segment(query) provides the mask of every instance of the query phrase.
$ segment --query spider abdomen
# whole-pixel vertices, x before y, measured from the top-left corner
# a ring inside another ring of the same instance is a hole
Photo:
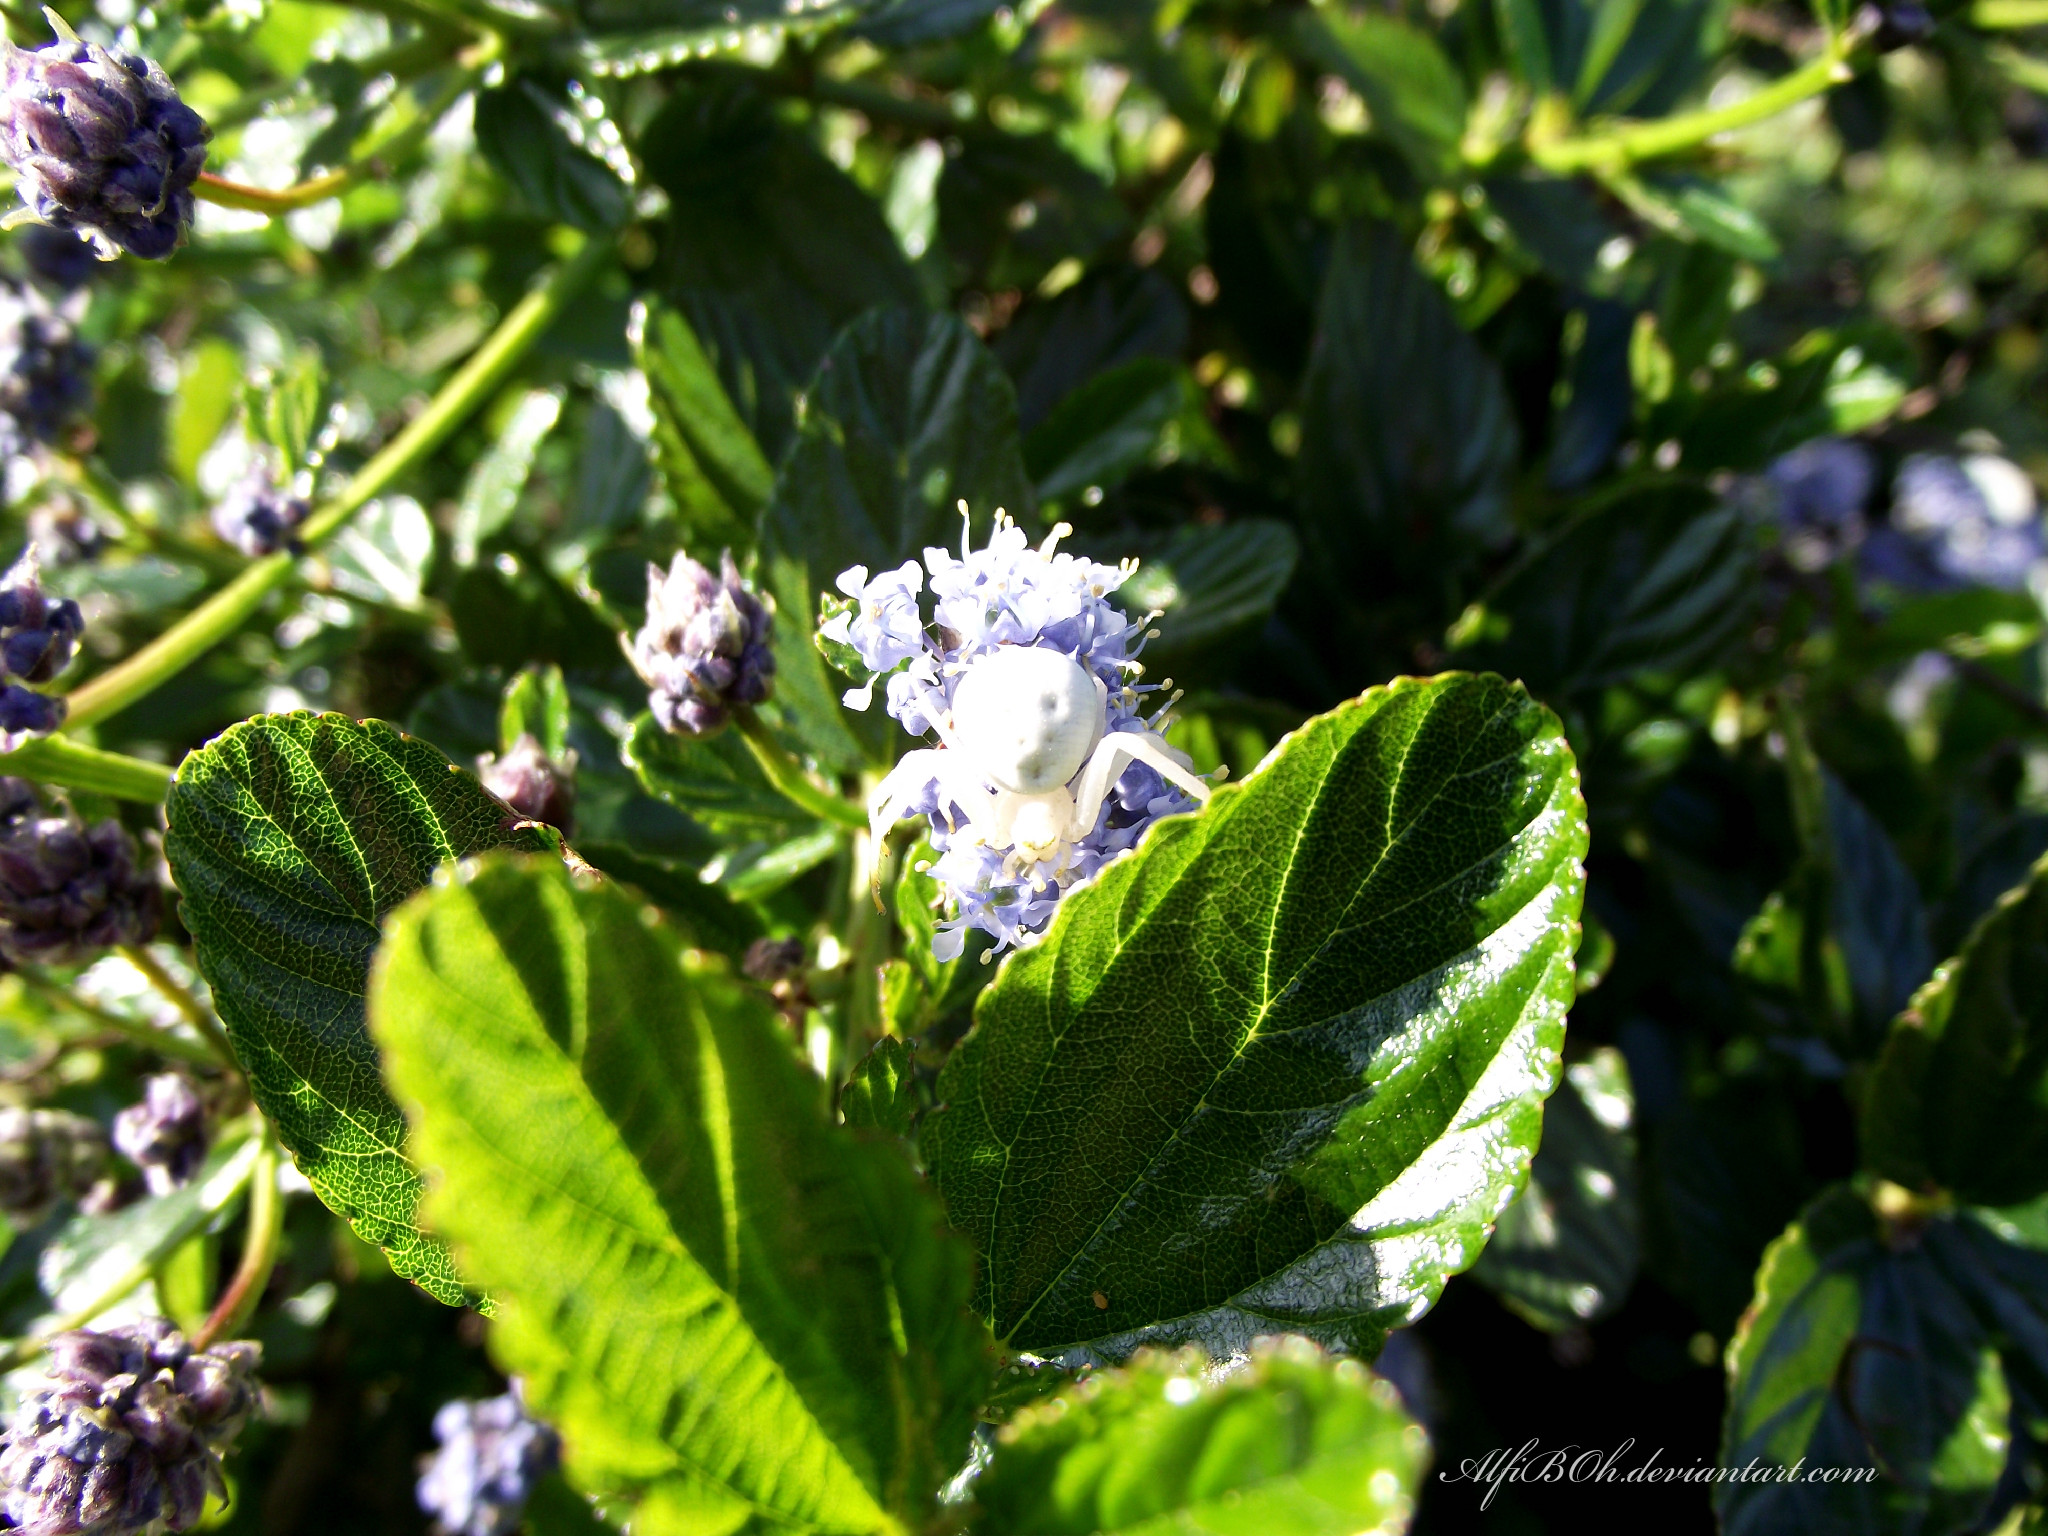
[[[1032,647],[1004,646],[974,660],[956,687],[952,705],[952,732],[955,742],[998,789],[1026,795],[1040,794],[1067,784],[1085,763],[1103,734],[1106,707],[1103,687],[1092,674],[1064,652]]]

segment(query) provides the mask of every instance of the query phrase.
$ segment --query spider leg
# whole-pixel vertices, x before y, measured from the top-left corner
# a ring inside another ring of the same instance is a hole
[[[1199,803],[1206,803],[1211,787],[1182,764],[1164,740],[1152,732],[1118,732],[1105,735],[1084,769],[1076,788],[1072,837],[1077,840],[1092,831],[1108,793],[1129,762],[1143,762]]]

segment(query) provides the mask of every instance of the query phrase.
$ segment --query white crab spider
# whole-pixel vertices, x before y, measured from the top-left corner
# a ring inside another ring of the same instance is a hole
[[[1156,731],[1107,731],[1108,693],[1102,681],[1063,651],[1006,644],[969,662],[954,691],[951,710],[934,724],[946,747],[909,752],[875,791],[869,806],[872,835],[878,840],[921,786],[937,778],[942,799],[966,811],[967,820],[953,830],[998,851],[1009,850],[1005,865],[1014,874],[1050,862],[1050,879],[1060,878],[1074,845],[1093,831],[1106,797],[1129,763],[1142,762],[1200,803],[1209,799],[1210,787]]]

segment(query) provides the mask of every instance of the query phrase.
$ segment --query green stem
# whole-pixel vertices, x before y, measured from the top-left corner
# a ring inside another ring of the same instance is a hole
[[[279,1255],[284,1205],[278,1190],[279,1155],[267,1121],[261,1146],[251,1173],[248,1225],[242,1257],[234,1277],[191,1342],[195,1349],[205,1349],[222,1336],[231,1336],[243,1327],[261,1298]]]
[[[39,973],[23,970],[18,973],[26,986],[57,1005],[78,1013],[150,1050],[197,1066],[216,1067],[221,1063],[212,1050],[146,1022],[127,1018],[79,996]]]
[[[1528,143],[1531,160],[1555,174],[1618,171],[1636,163],[1695,148],[1716,135],[1768,119],[1853,77],[1854,70],[1848,61],[1849,39],[1837,38],[1821,55],[1737,102],[1724,107],[1676,116],[1656,122],[1620,126],[1578,137]]]
[[[478,84],[489,65],[502,50],[494,35],[464,51],[461,69],[413,122],[342,167],[280,190],[255,187],[202,172],[193,189],[200,199],[229,207],[275,215],[303,208],[341,194],[365,178],[388,175],[392,166],[409,158],[456,102]]]
[[[175,1006],[212,1049],[218,1062],[232,1070],[240,1070],[232,1047],[220,1024],[211,1011],[164,967],[142,944],[124,944],[116,947],[119,953],[144,974],[154,988]]]
[[[785,750],[754,711],[743,706],[734,712],[734,723],[773,788],[798,807],[820,819],[863,832],[868,826],[867,814],[860,806],[817,784]]]
[[[300,531],[303,542],[311,547],[336,531],[353,513],[432,452],[497,389],[532,344],[609,256],[609,241],[591,240],[541,287],[528,294],[413,421],[353,476],[344,491],[312,516]],[[252,563],[241,575],[144,648],[70,694],[67,725],[73,729],[113,714],[154,690],[239,629],[294,572],[294,555],[281,551]]]
[[[32,740],[10,753],[0,754],[0,771],[40,782],[139,803],[158,804],[166,800],[174,771],[163,765],[91,747],[57,734]]]

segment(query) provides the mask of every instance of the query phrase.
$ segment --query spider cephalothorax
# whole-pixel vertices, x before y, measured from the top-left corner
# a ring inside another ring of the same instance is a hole
[[[1147,620],[1131,621],[1108,600],[1135,565],[1108,566],[1056,551],[1063,524],[1036,549],[999,513],[995,533],[983,550],[926,550],[934,612],[929,625],[918,603],[926,572],[914,562],[871,579],[864,568],[849,570],[838,582],[846,596],[820,630],[829,652],[868,684],[847,693],[849,707],[868,707],[876,680],[886,679],[886,709],[910,731],[936,735],[940,745],[908,752],[876,790],[868,806],[875,837],[904,815],[930,818],[934,874],[958,910],[940,929],[940,951],[956,954],[968,926],[989,932],[1002,948],[1042,930],[1062,893],[1128,847],[1159,816],[1194,809],[1209,788],[1160,734],[1164,718],[1140,714],[1139,704],[1158,689],[1138,681]]]

